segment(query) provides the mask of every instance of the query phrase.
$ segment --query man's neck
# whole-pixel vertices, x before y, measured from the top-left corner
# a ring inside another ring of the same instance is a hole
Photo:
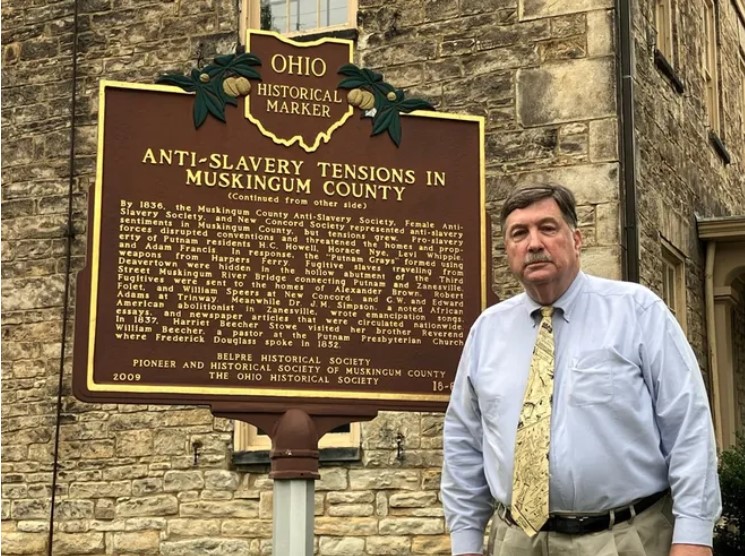
[[[569,279],[564,282],[558,283],[555,282],[543,284],[523,284],[525,290],[528,296],[536,302],[544,306],[548,306],[552,305],[569,289],[579,273],[578,271]]]

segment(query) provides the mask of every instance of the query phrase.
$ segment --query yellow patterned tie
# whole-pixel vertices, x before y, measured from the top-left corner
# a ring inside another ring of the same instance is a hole
[[[511,514],[516,523],[531,537],[535,535],[547,521],[549,513],[549,455],[551,408],[551,401],[553,390],[554,360],[554,342],[551,317],[553,313],[553,307],[541,307],[542,317],[531,363],[531,367],[517,430],[515,452]]]

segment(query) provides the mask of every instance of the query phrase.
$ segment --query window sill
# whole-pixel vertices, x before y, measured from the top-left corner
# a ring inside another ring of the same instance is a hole
[[[232,458],[233,465],[239,470],[252,471],[257,467],[269,466],[271,463],[269,450],[250,451],[234,452]],[[356,462],[361,460],[362,454],[361,448],[343,447],[345,448],[321,448],[319,455],[319,465],[326,464],[333,464],[341,462]]]
[[[678,76],[676,71],[661,51],[655,48],[654,55],[654,62],[659,71],[664,75],[678,94],[683,94],[685,91],[685,86]]]
[[[325,38],[332,38],[345,39],[353,41],[357,40],[359,33],[357,28],[349,27],[338,29],[320,30],[306,34],[295,34],[287,35],[287,38],[297,42],[309,42]]]
[[[716,132],[709,130],[708,134],[710,143],[716,152],[727,166],[731,163],[731,157],[725,145]]]

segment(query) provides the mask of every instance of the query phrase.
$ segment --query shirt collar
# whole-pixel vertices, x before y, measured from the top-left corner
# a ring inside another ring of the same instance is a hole
[[[586,280],[586,275],[580,270],[570,286],[559,299],[554,302],[553,307],[560,311],[555,314],[560,314],[565,321],[569,323],[574,303]],[[542,305],[531,298],[526,293],[525,297],[526,301],[526,308],[531,318],[538,312]]]

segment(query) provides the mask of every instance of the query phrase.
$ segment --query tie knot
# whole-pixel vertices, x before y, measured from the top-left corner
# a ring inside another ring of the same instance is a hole
[[[550,318],[552,315],[554,311],[554,307],[552,306],[542,306],[540,310],[543,318]]]

